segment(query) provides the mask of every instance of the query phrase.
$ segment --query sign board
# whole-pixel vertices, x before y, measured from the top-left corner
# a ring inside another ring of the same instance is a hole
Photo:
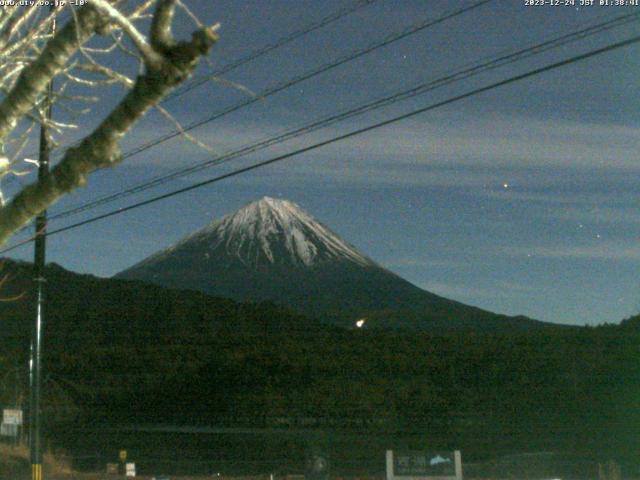
[[[437,452],[417,451],[394,451],[388,450],[386,456],[387,480],[462,480],[462,467],[460,451]]]
[[[136,475],[135,463],[126,463],[126,477],[135,477]]]
[[[125,462],[127,458],[127,451],[125,450],[120,450],[119,453],[119,458],[121,462]]]
[[[11,424],[3,423],[1,424],[0,425],[0,436],[4,436],[17,437],[18,435],[18,425],[14,424]]]
[[[23,415],[22,410],[18,409],[3,409],[3,418],[2,423],[10,425],[23,425]]]

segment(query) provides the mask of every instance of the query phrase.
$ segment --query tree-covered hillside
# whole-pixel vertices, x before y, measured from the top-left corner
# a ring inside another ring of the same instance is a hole
[[[81,423],[165,423],[208,424],[225,423],[286,426],[303,417],[324,428],[362,428],[397,431],[424,431],[448,445],[460,445],[468,449],[502,451],[556,450],[588,452],[606,457],[632,456],[640,439],[640,366],[638,360],[640,333],[627,323],[621,327],[546,330],[526,333],[480,334],[470,332],[445,335],[331,328],[269,304],[244,305],[191,292],[177,292],[132,282],[105,280],[71,274],[57,267],[50,268],[49,317],[45,334],[45,375],[49,383],[47,409],[68,414],[54,417],[59,424],[72,418]],[[21,301],[0,303],[0,316],[9,329],[3,329],[3,361],[6,368],[19,355],[26,365],[29,312],[27,296]],[[15,294],[27,284],[17,279],[8,294]],[[14,278],[20,279],[22,265],[12,265]]]

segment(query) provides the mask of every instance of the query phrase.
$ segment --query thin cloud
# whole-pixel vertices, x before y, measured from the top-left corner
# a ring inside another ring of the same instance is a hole
[[[419,287],[436,294],[448,298],[458,299],[481,298],[494,298],[497,296],[496,292],[488,289],[460,284],[454,284],[428,281],[418,285]]]
[[[388,262],[384,262],[385,266],[392,268],[395,267],[416,267],[423,268],[432,267],[436,268],[447,267],[458,267],[468,265],[468,263],[457,260],[439,259],[406,258],[398,258],[400,259],[395,259]]]
[[[577,177],[583,181],[596,178],[605,170],[611,183],[627,182],[630,174],[640,173],[636,155],[640,148],[640,129],[609,124],[584,123],[561,120],[541,121],[520,116],[488,115],[479,119],[468,118],[462,113],[448,112],[378,130],[365,135],[324,147],[261,170],[259,175],[244,175],[234,181],[252,184],[269,180],[277,183],[326,182],[388,186],[413,186],[463,188],[491,197],[527,200],[538,195],[538,202],[544,194],[504,192],[498,188],[503,179],[513,178],[528,188],[572,185]],[[191,133],[221,154],[286,131],[292,126],[274,123],[268,125],[215,122]],[[126,163],[138,167],[148,165],[169,170],[201,162],[211,157],[183,138],[177,138],[151,150]],[[229,168],[263,160],[298,149],[356,128],[355,123],[320,131],[270,147],[245,159],[232,160]],[[215,167],[188,177],[195,181],[214,176]],[[577,199],[555,197],[549,201],[573,203]]]
[[[479,299],[477,300],[501,299],[515,297],[528,297],[535,293],[539,294],[541,290],[531,288],[521,284],[506,282],[500,282],[493,288],[484,288],[457,283],[455,284],[442,282],[428,281],[418,284],[419,287],[447,298],[458,299]]]
[[[637,244],[625,244],[609,242],[603,242],[599,244],[585,245],[578,246],[574,245],[538,246],[527,247],[523,246],[513,247],[506,247],[494,252],[497,255],[504,255],[514,257],[525,257],[559,259],[576,259],[593,260],[616,261],[640,262],[640,242]]]
[[[481,118],[471,118],[460,112],[449,112],[387,127],[323,148],[334,156],[338,152],[342,158],[381,159],[393,159],[397,162],[413,164],[451,165],[521,166],[567,166],[625,168],[638,169],[637,153],[640,149],[640,128],[611,124],[585,123],[562,120],[538,120],[522,116],[488,115]],[[214,122],[193,132],[200,140],[229,145],[239,145],[290,129],[293,125],[269,123],[269,128],[254,123],[236,124]],[[294,140],[309,144],[318,139],[332,137],[360,127],[369,122],[340,124]],[[140,137],[154,136],[153,131],[141,132]]]
[[[640,226],[640,214],[637,206],[621,207],[611,207],[596,206],[586,209],[580,209],[572,207],[560,209],[549,214],[548,215],[554,218],[574,222],[581,222],[581,224],[620,224],[634,226]]]

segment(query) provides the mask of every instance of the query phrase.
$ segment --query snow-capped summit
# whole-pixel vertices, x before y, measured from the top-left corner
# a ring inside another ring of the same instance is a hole
[[[347,260],[363,266],[374,263],[319,222],[293,202],[267,197],[263,198],[248,205],[214,223],[197,233],[195,237],[206,237],[210,239],[209,248],[214,249],[221,247],[230,255],[234,256],[247,265],[257,266],[264,262],[275,263],[288,263],[309,266],[319,263],[337,260]]]
[[[168,248],[153,255],[117,275],[121,278],[146,281],[170,288],[190,289],[242,301],[271,301],[292,307],[304,313],[335,324],[357,328],[372,326],[420,329],[427,328],[448,329],[463,325],[508,325],[511,321],[488,312],[437,296],[421,289],[375,263],[294,203],[286,200],[264,197],[212,223]]]
[[[318,266],[324,263],[346,261],[362,266],[375,266],[376,264],[315,219],[293,202],[265,196],[222,218],[214,221],[202,229],[144,260],[127,271],[139,269],[177,255],[203,265],[214,261],[226,263],[237,262],[254,269],[265,268],[268,264],[301,268]]]

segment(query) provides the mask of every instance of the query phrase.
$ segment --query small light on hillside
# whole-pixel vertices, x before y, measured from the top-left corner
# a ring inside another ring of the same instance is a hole
[[[366,321],[365,317],[356,321],[356,327],[358,328],[362,328],[364,325]]]

